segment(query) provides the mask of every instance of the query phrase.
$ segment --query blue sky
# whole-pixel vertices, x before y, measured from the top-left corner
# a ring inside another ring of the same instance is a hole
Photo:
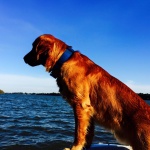
[[[126,84],[136,92],[150,93],[150,8],[150,0],[112,0],[46,0],[0,0],[0,88],[6,92],[57,92],[58,90],[55,80],[46,72],[44,67],[40,66],[32,68],[24,63],[23,58],[24,55],[31,50],[34,39],[40,35],[45,33],[49,33],[54,35],[73,47],[74,50],[78,50],[87,56],[114,76]]]

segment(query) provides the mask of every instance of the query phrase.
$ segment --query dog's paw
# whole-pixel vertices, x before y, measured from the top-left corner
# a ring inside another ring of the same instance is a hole
[[[69,148],[64,148],[66,149],[62,149],[65,150],[72,150]]]

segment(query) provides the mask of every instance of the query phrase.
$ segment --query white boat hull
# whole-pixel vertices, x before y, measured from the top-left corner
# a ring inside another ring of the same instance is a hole
[[[92,144],[90,149],[85,149],[88,150],[130,150],[130,147],[128,146],[113,144]]]

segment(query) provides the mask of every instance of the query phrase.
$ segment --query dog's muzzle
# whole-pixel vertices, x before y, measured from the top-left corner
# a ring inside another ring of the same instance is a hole
[[[37,59],[36,54],[35,56],[34,52],[30,51],[29,53],[25,55],[23,59],[24,59],[25,63],[29,64],[31,66],[35,66],[40,65],[40,63]]]

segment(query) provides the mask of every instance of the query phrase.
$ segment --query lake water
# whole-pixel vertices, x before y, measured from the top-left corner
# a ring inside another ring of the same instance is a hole
[[[12,94],[1,94],[0,97],[0,149],[3,150],[61,150],[65,147],[69,147],[73,142],[74,130],[74,119],[72,109],[60,96],[46,96],[34,95]],[[96,126],[95,133],[95,137],[93,143],[100,143],[98,142],[107,143],[117,143],[111,134],[104,130],[100,127]],[[146,101],[149,103],[150,105],[150,101]]]

